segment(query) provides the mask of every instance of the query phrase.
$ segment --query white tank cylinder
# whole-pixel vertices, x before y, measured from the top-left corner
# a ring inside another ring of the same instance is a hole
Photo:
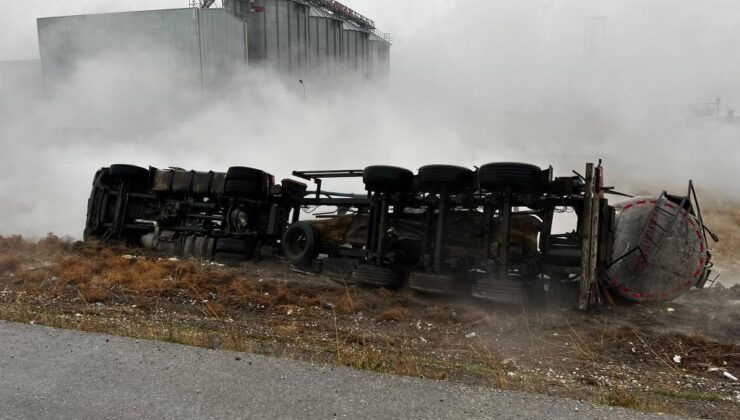
[[[615,239],[613,253],[613,261],[617,261],[607,271],[608,281],[615,293],[628,300],[640,302],[657,302],[670,300],[679,296],[694,285],[701,278],[707,263],[707,253],[702,225],[697,218],[675,203],[665,198],[653,197],[637,197],[614,206],[617,212]]]

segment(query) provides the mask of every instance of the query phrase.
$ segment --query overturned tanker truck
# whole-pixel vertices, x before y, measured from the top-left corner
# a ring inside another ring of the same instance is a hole
[[[573,297],[581,308],[614,301],[655,302],[671,300],[691,288],[704,288],[713,269],[707,237],[719,240],[703,223],[697,197],[691,181],[685,195],[660,194],[652,197],[632,197],[614,206],[604,197],[608,194],[625,195],[605,186],[602,165],[587,164],[585,174],[554,177],[553,170],[522,163],[489,163],[475,170],[451,165],[427,165],[416,172],[392,166],[372,166],[358,170],[294,171],[293,176],[302,180],[283,179],[279,184],[271,174],[253,168],[233,167],[224,172],[206,172],[114,165],[97,170],[88,206],[85,240],[98,240],[148,248],[184,257],[230,262],[257,261],[265,257],[282,257],[301,270],[341,274],[361,284],[393,288],[405,287],[420,293],[440,295],[468,294],[484,300],[505,303],[541,302],[554,297]],[[323,188],[324,181],[337,178],[361,178],[365,191],[361,194],[333,192]],[[565,233],[552,233],[556,214],[570,211],[576,216],[575,228]],[[302,212],[312,216],[300,221]]]

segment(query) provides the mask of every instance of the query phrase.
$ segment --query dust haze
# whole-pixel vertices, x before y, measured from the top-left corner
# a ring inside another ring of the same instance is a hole
[[[222,170],[234,165],[254,166],[287,178],[293,169],[349,169],[375,164],[395,164],[413,169],[428,163],[451,163],[470,167],[493,161],[525,161],[556,168],[556,174],[567,175],[573,169],[582,170],[585,162],[603,158],[608,182],[627,192],[683,191],[690,177],[706,201],[740,201],[740,186],[735,182],[740,148],[740,126],[719,120],[697,121],[689,111],[689,104],[722,98],[723,103],[740,107],[740,57],[735,44],[740,38],[740,14],[734,1],[697,2],[649,1],[494,1],[346,0],[347,5],[374,19],[382,30],[393,33],[390,80],[374,83],[357,79],[322,81],[305,75],[278,77],[266,70],[252,70],[246,75],[228,81],[220,91],[203,93],[170,77],[171,69],[153,61],[147,46],[141,46],[141,60],[131,63],[111,55],[89,56],[59,89],[42,91],[5,75],[0,81],[0,198],[0,234],[42,235],[49,231],[80,238],[91,181],[95,169],[114,163]],[[69,1],[65,2],[0,0],[0,60],[37,59],[36,17],[72,14],[188,6],[186,1]],[[306,101],[298,81],[306,79]]]

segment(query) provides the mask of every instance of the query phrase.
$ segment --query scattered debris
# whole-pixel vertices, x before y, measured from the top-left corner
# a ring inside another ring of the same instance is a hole
[[[723,375],[726,377],[734,381],[738,381],[738,378],[733,375],[730,373],[724,370]]]
[[[474,332],[471,332],[467,334],[466,333],[465,338],[467,338],[468,339],[476,337],[478,335]]]
[[[671,307],[667,308],[666,311],[670,313],[671,312],[675,312],[675,309]]]
[[[678,355],[674,355],[672,359],[674,363],[679,364],[681,363],[682,359],[682,357]]]

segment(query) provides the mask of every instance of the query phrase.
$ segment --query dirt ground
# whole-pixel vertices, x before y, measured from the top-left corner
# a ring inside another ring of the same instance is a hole
[[[642,410],[708,418],[740,418],[740,382],[731,378],[740,376],[740,286],[694,291],[668,304],[603,307],[584,313],[555,305],[546,308],[502,307],[463,298],[455,301],[416,295],[410,292],[362,288],[334,279],[297,272],[279,261],[228,267],[194,261],[178,261],[136,250],[73,243],[51,236],[37,243],[14,237],[0,238],[0,319],[109,333],[341,365],[363,369],[547,394]]]

